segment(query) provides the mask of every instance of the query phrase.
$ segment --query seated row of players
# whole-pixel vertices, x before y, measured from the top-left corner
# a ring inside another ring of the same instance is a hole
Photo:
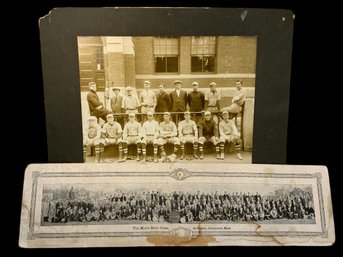
[[[229,115],[227,111],[222,112],[222,119],[219,124],[219,130],[216,123],[212,118],[211,114],[208,110],[204,114],[204,119],[197,125],[191,118],[190,112],[187,111],[183,114],[185,119],[178,123],[178,130],[175,124],[171,119],[169,112],[165,112],[163,116],[163,121],[159,124],[155,120],[152,112],[147,113],[148,120],[141,124],[135,120],[135,113],[129,113],[129,120],[125,125],[123,131],[120,124],[114,120],[114,114],[107,114],[107,122],[101,127],[94,116],[89,117],[87,126],[84,131],[84,156],[86,156],[88,146],[95,146],[96,162],[101,162],[105,146],[110,145],[118,145],[119,151],[119,162],[126,162],[128,153],[128,145],[136,145],[137,149],[137,155],[136,160],[140,161],[142,156],[142,162],[146,162],[146,144],[153,144],[154,162],[158,162],[158,147],[162,158],[166,156],[164,145],[170,143],[174,145],[174,151],[175,157],[180,147],[182,153],[180,157],[181,160],[185,158],[185,144],[189,143],[193,144],[193,156],[196,160],[200,157],[201,161],[204,157],[203,152],[205,142],[212,142],[216,151],[216,156],[218,160],[224,160],[224,147],[225,143],[234,144],[236,149],[238,159],[242,160],[243,158],[240,152],[240,138],[236,127],[234,121],[229,119]],[[198,157],[198,149],[200,153]]]

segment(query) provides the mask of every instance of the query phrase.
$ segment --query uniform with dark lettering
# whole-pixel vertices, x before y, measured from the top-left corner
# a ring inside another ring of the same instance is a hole
[[[143,158],[145,158],[146,154],[146,145],[149,144],[153,144],[154,152],[154,162],[157,162],[158,142],[159,129],[159,125],[158,122],[153,119],[153,115],[152,112],[148,112],[147,115],[148,120],[143,123],[142,128],[142,133],[143,137],[142,142],[142,148]]]
[[[170,115],[168,112],[164,114],[164,121],[162,121],[159,125],[159,135],[158,144],[160,147],[161,152],[162,156],[166,155],[165,151],[164,150],[164,146],[166,143],[170,143],[174,144],[174,152],[176,155],[178,148],[179,144],[180,146],[180,141],[178,137],[177,136],[177,129],[175,123],[172,121],[170,121]]]
[[[105,123],[102,129],[102,137],[104,140],[105,146],[112,145],[118,145],[119,155],[119,162],[122,158],[122,154],[123,152],[122,145],[122,131],[123,133],[121,126],[118,122],[114,121],[114,115],[112,114],[108,114],[107,117],[107,123]]]
[[[234,121],[229,119],[229,116],[227,111],[222,112],[223,119],[219,124],[220,143],[221,157],[222,161],[224,158],[224,145],[226,142],[230,144],[231,143],[235,144],[236,149],[237,153],[237,158],[241,160],[243,159],[240,152],[240,139],[238,131],[235,125]]]
[[[97,123],[97,119],[95,116],[91,116],[88,120],[86,127],[84,128],[83,135],[83,145],[84,159],[85,159],[87,151],[87,147],[95,146],[96,159],[96,162],[100,162],[102,157],[101,154],[103,153],[104,147],[104,141],[101,137],[101,126]]]
[[[126,161],[127,157],[128,149],[128,145],[135,144],[136,144],[137,150],[137,155],[136,160],[140,162],[140,158],[139,156],[141,152],[141,137],[142,139],[141,125],[139,122],[135,121],[135,114],[130,112],[129,116],[129,120],[125,125],[123,131],[123,145],[124,157],[122,161]]]
[[[180,145],[182,152],[181,160],[182,159],[184,159],[185,155],[185,151],[184,147],[185,143],[189,143],[193,144],[193,157],[198,158],[197,154],[198,144],[198,130],[196,124],[193,120],[190,119],[190,112],[185,112],[185,119],[180,122],[179,121],[178,128],[180,141]]]

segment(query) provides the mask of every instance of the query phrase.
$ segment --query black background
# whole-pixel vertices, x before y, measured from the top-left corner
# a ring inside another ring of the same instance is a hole
[[[164,6],[205,6],[228,7],[270,8],[291,9],[295,14],[293,56],[290,101],[287,158],[287,164],[326,165],[329,169],[336,230],[336,244],[331,247],[227,247],[206,248],[202,247],[184,248],[150,248],[54,249],[20,249],[18,245],[21,199],[24,169],[28,163],[47,163],[47,153],[42,75],[41,68],[38,19],[54,7],[113,6],[158,6],[162,4],[146,1],[142,2],[118,1],[46,1],[39,2],[34,1],[14,2],[15,6],[3,9],[3,13],[7,12],[12,17],[3,23],[4,29],[2,34],[3,42],[7,42],[3,48],[3,62],[6,67],[3,73],[3,99],[9,101],[3,104],[3,128],[7,132],[2,136],[9,141],[3,142],[2,148],[6,153],[3,161],[9,167],[1,170],[11,180],[3,180],[3,184],[10,184],[9,188],[2,199],[10,203],[2,206],[2,220],[9,228],[2,228],[6,241],[2,244],[16,256],[60,256],[65,253],[77,256],[108,254],[122,255],[134,253],[140,256],[151,255],[160,256],[164,254],[179,255],[246,255],[257,256],[262,255],[284,256],[309,254],[314,255],[332,255],[341,244],[339,199],[340,175],[341,171],[338,167],[339,155],[341,151],[340,107],[341,97],[339,93],[342,84],[339,71],[341,48],[338,36],[341,31],[339,24],[339,8],[329,1],[322,2],[280,1],[276,3],[260,1],[175,1],[164,3]]]
[[[44,84],[45,111],[47,128],[48,162],[83,162],[82,145],[82,127],[80,101],[80,85],[77,36],[100,36],[104,35],[137,36],[165,35],[169,36],[204,35],[213,35],[228,36],[232,35],[247,36],[254,36],[258,37],[256,68],[253,144],[252,163],[286,163],[287,126],[289,102],[292,46],[293,12],[288,10],[252,9],[245,9],[249,13],[243,23],[240,16],[244,8],[213,8],[209,9],[199,8],[106,8],[55,8],[48,16],[40,21],[40,35]]]

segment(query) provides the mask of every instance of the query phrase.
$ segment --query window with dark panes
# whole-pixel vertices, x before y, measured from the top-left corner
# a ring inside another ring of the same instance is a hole
[[[102,46],[100,47],[96,47],[96,60],[97,68],[95,69],[100,70],[104,70],[104,59],[103,48]]]
[[[154,38],[154,54],[155,68],[155,72],[160,73],[177,73],[179,70],[179,38],[169,37],[158,37]]]
[[[193,36],[191,42],[191,71],[194,72],[214,72],[215,68],[214,66],[215,62],[216,44],[216,37],[209,36],[205,36],[197,37]]]

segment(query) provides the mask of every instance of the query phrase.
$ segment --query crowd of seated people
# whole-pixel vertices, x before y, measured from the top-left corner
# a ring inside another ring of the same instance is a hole
[[[178,214],[178,222],[184,223],[195,221],[208,221],[215,220],[236,222],[240,221],[244,222],[283,219],[313,219],[315,216],[312,197],[310,194],[304,194],[296,195],[289,193],[279,197],[271,196],[262,196],[257,193],[253,194],[247,193],[220,193],[216,192],[208,193],[186,193],[180,192],[169,193],[153,192],[129,193],[125,193],[108,195],[101,199],[86,199],[44,200],[42,209],[44,222],[58,223],[77,222],[105,221],[116,220],[131,220],[157,222],[169,222],[172,211]]]

